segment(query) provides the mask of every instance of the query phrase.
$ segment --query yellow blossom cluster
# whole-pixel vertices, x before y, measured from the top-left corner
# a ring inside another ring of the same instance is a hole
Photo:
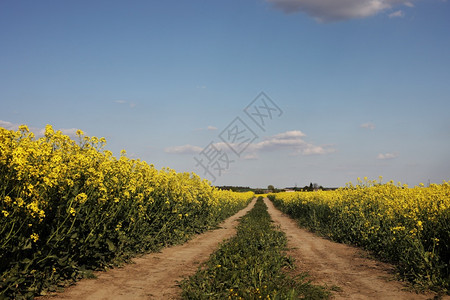
[[[152,165],[138,159],[129,159],[123,150],[119,158],[114,157],[112,152],[104,149],[106,142],[105,138],[87,137],[81,130],[77,130],[77,138],[73,139],[47,125],[43,137],[38,138],[23,124],[17,131],[0,128],[0,267],[0,282],[11,285],[3,291],[11,291],[33,283],[32,275],[29,282],[8,283],[9,278],[15,278],[24,270],[33,268],[11,258],[23,259],[32,266],[35,261],[55,269],[76,270],[78,265],[100,266],[129,253],[158,249],[165,245],[182,241],[194,234],[210,228],[229,215],[244,207],[253,197],[253,193],[235,193],[216,190],[209,182],[192,173],[178,173],[168,168],[158,170]],[[45,268],[41,264],[37,269]]]
[[[391,261],[398,263],[401,272],[410,280],[431,285],[448,285],[450,250],[450,182],[445,181],[441,184],[432,184],[427,188],[422,184],[412,187],[391,181],[382,185],[380,176],[379,180],[358,179],[358,184],[354,185],[350,183],[345,187],[332,191],[300,192],[288,192],[268,195],[270,199],[285,212],[300,220],[301,224],[330,237],[335,240],[362,246],[380,256]]]

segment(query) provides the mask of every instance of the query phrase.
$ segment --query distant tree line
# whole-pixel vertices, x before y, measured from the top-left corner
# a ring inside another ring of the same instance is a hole
[[[230,190],[236,192],[245,192],[252,191],[256,194],[272,193],[276,193],[290,190],[293,191],[306,191],[329,190],[333,190],[337,188],[326,188],[316,183],[312,183],[312,182],[308,185],[303,186],[305,187],[287,187],[282,189],[276,188],[272,185],[268,185],[267,189],[259,188],[253,188],[241,186],[215,186],[218,188],[222,190]]]
[[[235,192],[244,192],[253,191],[255,190],[249,187],[237,186],[217,186],[215,187],[221,190],[229,190]]]

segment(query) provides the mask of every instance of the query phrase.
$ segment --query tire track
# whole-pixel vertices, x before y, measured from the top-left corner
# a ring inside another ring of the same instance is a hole
[[[306,230],[299,227],[295,221],[278,210],[269,199],[265,198],[265,203],[274,222],[279,225],[286,234],[288,239],[289,255],[295,259],[299,272],[307,272],[311,275],[313,283],[325,285],[329,287],[338,287],[338,291],[333,293],[333,299],[406,299],[410,300],[421,299],[432,299],[435,294],[419,294],[407,291],[402,283],[393,279],[394,266],[363,257],[363,251],[355,247],[333,242],[317,236]],[[442,299],[450,299],[449,296]]]
[[[111,269],[106,272],[96,272],[97,279],[84,279],[60,293],[38,298],[39,299],[59,299],[72,300],[86,299],[90,300],[117,299],[180,299],[181,291],[178,282],[196,272],[199,265],[209,259],[210,254],[218,248],[219,243],[235,234],[239,218],[246,214],[255,205],[256,197],[248,206],[220,224],[220,228],[215,230],[206,232],[183,244],[163,249],[160,253],[152,253],[133,259],[133,263],[120,268]]]

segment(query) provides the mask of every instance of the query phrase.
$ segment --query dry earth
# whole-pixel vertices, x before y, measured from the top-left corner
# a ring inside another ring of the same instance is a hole
[[[211,253],[216,250],[221,242],[235,234],[239,218],[246,214],[253,206],[257,200],[253,200],[247,207],[223,222],[218,229],[201,234],[184,244],[163,249],[160,253],[151,253],[134,259],[132,264],[102,272],[95,273],[98,279],[83,279],[61,293],[40,298],[53,300],[60,299],[86,300],[121,299],[179,299],[182,292],[177,282],[195,273],[202,262],[207,261]]]
[[[432,299],[435,295],[429,294],[425,295],[407,291],[405,286],[400,282],[393,280],[393,266],[367,258],[367,254],[357,248],[335,242],[319,237],[308,231],[299,227],[296,222],[274,207],[271,201],[266,198],[265,203],[274,222],[280,225],[280,229],[287,234],[288,241],[289,255],[295,259],[298,271],[307,271],[311,277],[313,283],[324,285],[330,288],[337,287],[338,292],[333,292],[333,299],[383,299],[396,300]]]
[[[207,232],[198,236],[184,244],[163,249],[160,253],[153,253],[134,259],[133,264],[129,264],[123,267],[96,273],[97,279],[85,279],[68,288],[64,292],[40,298],[53,300],[60,299],[88,299],[92,300],[113,299],[180,299],[181,290],[178,285],[179,281],[195,273],[199,265],[208,259],[211,253],[216,250],[221,242],[235,234],[235,228],[240,217],[244,215],[253,207],[255,199],[250,205],[222,223],[219,229]],[[266,197],[265,202],[274,221],[286,234],[288,239],[289,255],[295,258],[298,272],[308,271],[313,283],[324,285],[339,291],[333,292],[332,298],[337,299],[432,299],[435,295],[429,294],[425,295],[407,291],[402,283],[393,280],[392,266],[367,258],[363,251],[357,248],[329,241],[298,227],[296,222],[275,208]]]

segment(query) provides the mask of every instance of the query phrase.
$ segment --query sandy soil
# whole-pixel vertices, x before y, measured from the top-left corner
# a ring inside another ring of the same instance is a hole
[[[271,216],[275,223],[280,225],[280,229],[286,233],[288,239],[289,255],[295,259],[298,272],[307,271],[311,277],[313,283],[325,285],[329,287],[338,287],[339,291],[333,293],[333,299],[409,299],[431,299],[435,296],[431,294],[424,295],[406,291],[406,287],[393,279],[393,266],[367,258],[367,254],[360,249],[321,238],[304,229],[298,227],[296,222],[274,207],[271,201],[266,198],[265,202],[268,207]]]
[[[134,264],[130,264],[123,267],[96,273],[97,279],[85,279],[68,288],[64,292],[40,298],[41,299],[89,299],[93,300],[112,299],[180,299],[181,290],[178,285],[179,281],[195,273],[199,265],[208,259],[211,253],[217,249],[220,242],[234,235],[238,219],[250,210],[254,205],[255,199],[248,207],[225,221],[221,224],[219,229],[204,233],[184,244],[164,249],[159,253],[153,253],[134,259]],[[273,220],[286,234],[288,239],[289,255],[294,257],[298,268],[295,272],[308,272],[313,283],[334,287],[332,299],[431,299],[435,296],[431,294],[425,295],[407,291],[402,283],[393,280],[392,266],[367,258],[367,254],[357,248],[329,241],[298,227],[296,222],[277,210],[269,200],[265,199]]]
[[[73,286],[67,288],[64,292],[40,298],[41,299],[88,299],[92,300],[109,299],[179,299],[182,292],[177,282],[195,273],[202,262],[207,261],[211,253],[218,248],[219,243],[235,234],[235,228],[238,223],[238,219],[247,213],[253,206],[256,201],[254,199],[247,207],[223,222],[218,229],[204,233],[198,236],[184,244],[163,249],[160,253],[153,253],[134,259],[133,264],[129,264],[123,267],[95,273],[98,279],[84,279],[78,282]]]

